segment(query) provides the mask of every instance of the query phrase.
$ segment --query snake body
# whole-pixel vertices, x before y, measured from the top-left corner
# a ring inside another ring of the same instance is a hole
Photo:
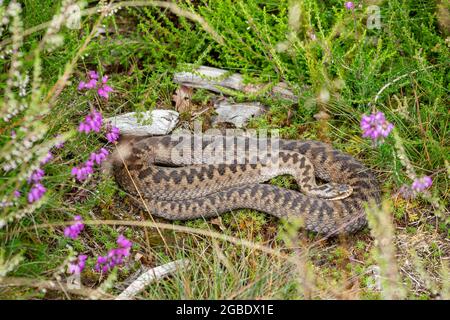
[[[363,204],[371,201],[379,205],[381,196],[379,186],[372,172],[357,160],[350,156],[334,149],[329,145],[316,141],[278,140],[277,157],[263,164],[256,161],[249,151],[253,146],[251,138],[230,138],[236,142],[240,139],[245,151],[232,150],[232,161],[223,163],[208,163],[211,152],[204,152],[219,142],[226,144],[226,137],[208,137],[192,138],[181,149],[179,141],[170,136],[154,136],[150,137],[135,137],[122,140],[111,158],[113,173],[120,186],[130,194],[134,202],[154,215],[170,220],[183,220],[212,217],[231,210],[247,208],[257,210],[282,218],[300,217],[306,230],[329,235],[353,232],[362,228],[367,222]],[[264,183],[271,178],[283,174],[293,175],[301,191],[287,189]],[[316,183],[317,177],[326,183],[320,184]],[[187,150],[193,153],[185,158]],[[196,156],[198,161],[192,164]],[[183,156],[177,158],[173,154]],[[242,157],[238,162],[237,156]]]

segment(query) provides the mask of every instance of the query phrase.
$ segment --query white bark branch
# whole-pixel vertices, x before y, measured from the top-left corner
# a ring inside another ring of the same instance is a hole
[[[116,298],[116,300],[130,300],[134,298],[138,294],[144,290],[146,286],[173,273],[181,268],[186,268],[189,264],[189,260],[178,260],[153,268],[147,271],[140,276],[134,281],[120,294]]]
[[[138,120],[135,112],[128,113],[105,119],[107,122],[119,128],[121,134],[126,135],[133,135],[137,136],[148,135],[164,135],[170,133],[178,123],[179,115],[176,111],[160,109],[156,109],[151,111],[141,112],[142,119]],[[150,124],[140,124],[148,122]]]

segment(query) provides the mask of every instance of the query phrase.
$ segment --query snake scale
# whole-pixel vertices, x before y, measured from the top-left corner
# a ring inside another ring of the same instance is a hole
[[[381,194],[379,186],[372,172],[354,158],[334,149],[329,145],[316,141],[278,140],[278,150],[277,165],[266,167],[275,160],[270,160],[264,164],[252,162],[250,152],[239,152],[234,150],[234,156],[243,156],[246,162],[233,161],[226,163],[209,163],[203,152],[212,146],[212,138],[192,138],[187,146],[192,152],[191,160],[200,151],[200,162],[193,164],[179,159],[174,161],[173,151],[179,144],[170,136],[148,136],[146,137],[130,137],[121,140],[111,158],[111,168],[119,185],[132,196],[133,202],[147,210],[152,214],[170,220],[183,220],[212,217],[231,210],[247,208],[267,213],[280,218],[300,217],[306,230],[328,235],[354,232],[365,226],[367,222],[363,204],[370,201],[380,203]],[[288,174],[294,176],[300,191],[287,189],[264,183],[270,179],[283,174]],[[244,148],[250,149],[251,138],[242,138]],[[180,154],[186,151],[184,146]]]

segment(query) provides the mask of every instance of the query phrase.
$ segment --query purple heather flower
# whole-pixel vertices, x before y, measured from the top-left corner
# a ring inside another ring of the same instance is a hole
[[[60,141],[62,142],[56,142],[54,146],[53,147],[57,149],[60,149],[64,147],[64,141]],[[59,134],[54,136],[55,138],[55,139],[59,140],[61,137],[61,135]]]
[[[98,272],[105,272],[109,271],[109,267],[108,260],[107,256],[100,256],[97,258],[97,262],[95,266],[95,270]]]
[[[79,255],[76,260],[77,261],[69,263],[68,268],[68,272],[72,274],[80,274],[84,269],[87,258],[87,255]]]
[[[55,145],[54,147],[58,149],[60,149],[64,147],[64,142],[60,142],[56,144]]]
[[[49,151],[45,157],[43,157],[45,158],[41,160],[40,164],[43,165],[47,164],[47,163],[53,159],[53,156],[51,152]]]
[[[94,171],[94,165],[96,164],[100,164],[106,159],[108,154],[109,154],[108,150],[104,148],[101,148],[97,153],[93,152],[92,154],[91,152],[90,158],[81,165],[76,167],[73,167],[71,171],[71,175],[75,176],[75,177],[78,181],[82,181],[88,178],[88,176],[92,174]]]
[[[40,182],[42,179],[45,173],[42,169],[39,168],[32,172],[32,173],[28,179],[27,180],[27,181],[29,184],[36,183]]]
[[[42,185],[43,184],[37,183],[33,185],[28,194],[27,199],[28,197],[28,202],[31,203],[35,202],[42,198],[42,197],[46,191],[46,188]]]
[[[59,142],[54,145],[54,146],[56,149],[60,149],[64,147],[64,142]]]
[[[129,256],[132,243],[131,241],[127,239],[122,235],[120,235],[117,240],[118,248],[111,249],[106,256],[99,256],[97,259],[97,263],[94,269],[98,272],[106,272],[118,265],[122,264],[125,258]]]
[[[119,138],[119,135],[120,131],[118,127],[112,126],[109,131],[106,135],[107,140],[111,143],[115,143]]]
[[[93,173],[93,168],[94,164],[93,161],[89,160],[77,167],[73,167],[71,171],[71,175],[75,176],[78,181],[82,181],[86,179],[87,179],[88,176]]]
[[[122,248],[131,248],[132,244],[133,243],[122,235],[119,235],[118,239],[117,240],[117,244]]]
[[[95,163],[100,164],[104,161],[109,153],[107,149],[103,148],[101,148],[98,153],[91,153],[89,160]]]
[[[101,128],[103,121],[103,119],[101,113],[95,110],[93,110],[90,114],[86,116],[85,121],[80,123],[78,130],[79,132],[83,132],[88,133],[91,131],[99,132]]]
[[[83,221],[81,216],[78,215],[74,217],[74,224],[71,225],[65,228],[64,233],[65,236],[70,238],[72,239],[76,239],[81,231],[85,228],[84,227]]]
[[[17,198],[21,196],[21,192],[19,190],[15,190],[13,193],[14,197]]]
[[[17,135],[15,131],[16,130],[11,130],[11,138],[14,139],[15,139]]]
[[[98,73],[96,71],[90,70],[88,73],[89,78],[92,79],[98,80]]]
[[[421,192],[428,188],[432,185],[432,181],[431,177],[427,176],[424,176],[420,178],[416,178],[412,184],[411,188],[415,191],[417,192]]]
[[[362,137],[370,137],[374,141],[381,141],[389,135],[392,130],[394,126],[386,120],[384,115],[382,112],[378,112],[372,114],[368,116],[363,114],[360,125],[363,132]]]
[[[90,89],[94,89],[97,85],[97,79],[91,79],[85,84],[84,88],[89,90]]]
[[[113,91],[112,87],[108,85],[107,86],[108,76],[106,75],[102,77],[102,82],[100,86],[97,91],[98,94],[102,97],[106,99],[110,98],[109,97],[108,93]]]
[[[78,90],[82,90],[85,89],[87,90],[95,88],[97,86],[98,76],[97,72],[95,71],[89,71],[88,74],[89,80],[86,82],[81,80],[78,86]]]
[[[350,1],[346,2],[345,1],[344,7],[345,5],[345,8],[349,10],[353,10],[354,8],[354,3]]]
[[[82,81],[81,80],[78,86],[78,90],[82,90],[85,89],[86,85],[86,82]]]
[[[109,97],[109,93],[113,91],[112,87],[107,84],[108,78],[108,76],[106,75],[102,77],[101,81],[99,81],[99,76],[97,72],[92,70],[88,72],[88,75],[89,79],[86,83],[86,81],[81,81],[78,86],[78,90],[88,90],[97,88],[97,92],[99,96],[103,97],[104,99],[108,99]]]

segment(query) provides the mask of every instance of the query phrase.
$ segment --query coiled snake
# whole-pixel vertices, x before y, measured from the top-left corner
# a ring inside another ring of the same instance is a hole
[[[111,157],[112,170],[117,181],[132,197],[134,202],[156,216],[171,220],[183,220],[215,216],[234,209],[248,208],[264,212],[282,218],[297,217],[301,218],[306,229],[315,232],[330,235],[357,231],[367,224],[363,205],[369,201],[380,202],[380,189],[372,172],[352,157],[334,149],[329,145],[315,141],[278,140],[278,151],[275,164],[273,159],[263,164],[254,161],[249,152],[252,144],[252,138],[231,138],[235,143],[239,140],[244,147],[244,152],[233,149],[232,156],[241,157],[240,161],[234,160],[228,163],[208,163],[207,149],[221,141],[226,145],[225,137],[193,137],[188,142],[187,149],[193,150],[192,155],[183,160],[186,153],[186,146],[179,148],[179,141],[170,136],[156,136],[152,137],[135,137],[122,140]],[[263,183],[274,177],[288,173],[294,177],[301,191],[287,189]],[[195,157],[200,160],[198,164],[188,164]],[[326,182],[320,185],[316,184],[316,178]],[[242,156],[246,160],[242,164]],[[173,154],[181,156],[177,158]]]

